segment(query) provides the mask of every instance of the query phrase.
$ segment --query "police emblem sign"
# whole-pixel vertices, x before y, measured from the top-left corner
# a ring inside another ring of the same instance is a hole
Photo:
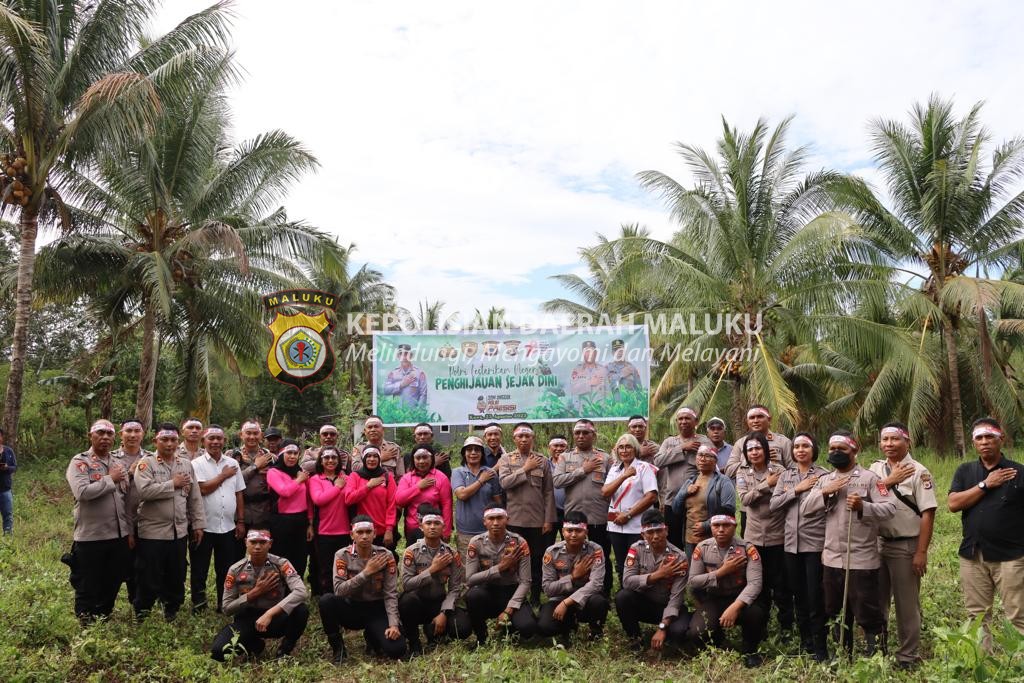
[[[335,363],[334,353],[330,345],[330,337],[333,324],[328,318],[326,311],[335,309],[336,297],[317,290],[283,290],[264,296],[263,301],[268,310],[274,312],[274,319],[267,325],[273,336],[267,356],[267,367],[276,380],[294,387],[300,392],[327,379],[333,371]],[[309,308],[320,309],[318,313],[312,314],[302,311]]]

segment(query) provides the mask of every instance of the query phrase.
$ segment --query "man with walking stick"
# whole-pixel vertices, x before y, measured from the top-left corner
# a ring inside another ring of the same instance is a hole
[[[839,616],[841,627],[836,630],[851,657],[853,650],[853,621],[857,622],[865,633],[867,657],[885,646],[885,627],[878,592],[878,573],[881,562],[878,546],[878,523],[895,515],[894,497],[875,473],[858,466],[856,458],[861,446],[849,431],[839,430],[830,435],[828,461],[836,470],[821,478],[801,504],[801,514],[811,514],[824,508],[826,517],[825,541],[822,555],[825,614],[829,621]]]

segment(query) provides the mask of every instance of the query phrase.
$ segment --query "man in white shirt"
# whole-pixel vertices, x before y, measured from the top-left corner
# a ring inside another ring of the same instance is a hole
[[[200,543],[190,547],[191,569],[191,594],[194,613],[206,609],[206,586],[211,556],[214,562],[217,596],[216,611],[220,612],[225,579],[229,568],[243,556],[242,538],[245,532],[243,492],[245,485],[237,460],[222,454],[225,438],[223,429],[217,425],[210,425],[205,431],[203,437],[204,452],[191,462],[201,492],[207,521],[204,535]]]

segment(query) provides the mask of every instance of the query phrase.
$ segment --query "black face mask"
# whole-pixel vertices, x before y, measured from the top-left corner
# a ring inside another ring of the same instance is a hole
[[[829,464],[838,469],[844,469],[849,466],[852,457],[846,452],[836,449],[834,449],[829,451],[827,458]]]

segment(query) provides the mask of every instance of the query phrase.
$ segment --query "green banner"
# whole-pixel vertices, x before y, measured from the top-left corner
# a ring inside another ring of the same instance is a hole
[[[624,420],[635,414],[647,415],[650,380],[650,353],[645,326],[630,326],[541,331],[481,331],[450,333],[374,333],[373,360],[374,386],[374,411],[389,426],[408,426],[423,422],[434,424],[476,424],[489,422],[564,421],[584,417],[594,420]]]

